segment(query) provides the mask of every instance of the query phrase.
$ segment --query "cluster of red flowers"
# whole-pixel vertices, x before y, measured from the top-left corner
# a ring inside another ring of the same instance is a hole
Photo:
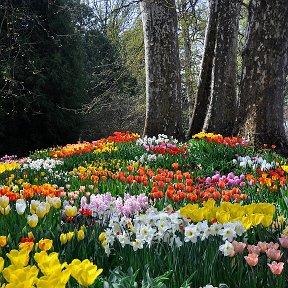
[[[204,139],[209,142],[214,142],[218,144],[229,145],[227,146],[233,147],[239,145],[247,146],[247,142],[243,141],[243,139],[239,137],[223,137],[222,135],[218,135],[213,137],[208,137]]]
[[[106,138],[103,138],[99,140],[97,140],[98,143],[114,142],[114,143],[119,142],[123,143],[124,142],[130,142],[135,141],[140,138],[140,135],[136,133],[132,133],[129,131],[125,131],[127,132],[116,132],[112,133],[115,134]]]
[[[163,155],[167,153],[167,154],[174,155],[181,154],[185,155],[187,152],[187,146],[178,147],[175,145],[170,145],[172,144],[164,145],[163,144],[155,146],[153,150],[153,154],[161,154]]]
[[[42,185],[38,186],[39,185],[32,185],[29,183],[24,183],[22,186],[22,191],[21,189],[19,194],[13,191],[11,186],[5,186],[0,188],[0,196],[5,195],[9,198],[10,202],[24,197],[25,198],[32,199],[35,194],[40,195],[48,196],[52,197],[56,197],[60,196],[60,190],[57,190],[53,185],[46,183]]]
[[[194,181],[190,172],[183,172],[180,170],[174,171],[170,171],[167,169],[158,168],[155,174],[150,168],[146,169],[142,166],[135,172],[133,166],[128,166],[128,172],[119,171],[115,174],[110,175],[113,179],[117,179],[122,182],[126,182],[132,184],[141,184],[145,186],[152,185],[151,189],[150,198],[155,199],[163,198],[165,196],[177,203],[181,199],[187,199],[193,202],[199,201],[202,202],[211,199],[222,199],[222,201],[232,201],[236,202],[240,200],[245,200],[248,195],[241,193],[240,188],[236,187],[229,189],[226,188],[226,183],[219,181],[222,183],[215,182],[208,184],[204,183],[206,178],[196,178]],[[172,167],[177,168],[177,163],[174,163]]]
[[[282,186],[286,184],[287,179],[286,179],[284,170],[279,167],[278,167],[274,170],[269,170],[269,172],[265,172],[261,171],[262,170],[258,168],[257,167],[256,172],[259,176],[255,178],[252,174],[248,174],[247,173],[246,178],[250,184],[250,185],[258,183],[262,186],[266,186],[271,188],[268,188],[272,191],[276,190],[280,186]]]
[[[119,142],[127,142],[136,141],[140,136],[137,134],[132,133],[128,131],[126,132],[114,132],[114,135],[109,137],[100,139],[101,140],[93,141],[92,143],[88,142],[79,143],[75,144],[68,144],[60,149],[56,151],[51,151],[50,154],[51,156],[56,158],[59,157],[68,157],[76,154],[80,155],[83,153],[87,153],[92,152],[95,148],[96,147],[101,148],[101,143],[114,142],[112,143]]]
[[[13,191],[11,186],[4,186],[0,188],[0,196],[6,195],[9,199],[9,201],[14,201],[20,198],[20,197],[19,193],[16,193]]]

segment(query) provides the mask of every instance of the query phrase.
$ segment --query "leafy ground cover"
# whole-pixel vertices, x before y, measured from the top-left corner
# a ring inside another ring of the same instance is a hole
[[[34,152],[27,158],[18,159],[14,156],[5,156],[0,159],[0,254],[1,287],[144,287],[231,287],[288,287],[288,225],[287,160],[275,153],[274,146],[256,150],[248,142],[236,137],[232,138],[201,132],[184,144],[165,135],[149,138],[140,138],[139,134],[115,132],[113,136],[92,142],[77,143]]]

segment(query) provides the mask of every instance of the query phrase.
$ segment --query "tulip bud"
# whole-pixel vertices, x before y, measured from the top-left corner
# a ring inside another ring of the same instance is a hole
[[[72,206],[68,205],[66,206],[65,207],[65,212],[67,217],[74,217],[77,213],[77,208],[76,206]]]
[[[78,241],[82,241],[84,239],[85,235],[84,231],[82,229],[77,232],[77,237]]]
[[[35,214],[31,215],[28,215],[27,219],[28,225],[32,228],[36,227],[38,223],[38,216]]]
[[[68,240],[67,238],[67,234],[62,233],[60,236],[60,241],[62,245],[66,244]]]
[[[46,214],[47,212],[47,208],[46,203],[41,203],[37,206],[36,211],[36,213],[39,218],[43,218]]]
[[[8,205],[9,203],[9,198],[5,195],[4,195],[0,197],[0,206],[5,209]]]
[[[5,236],[0,236],[0,247],[3,247],[7,245],[7,237]]]
[[[18,214],[19,215],[23,215],[25,211],[27,206],[26,205],[26,201],[23,199],[18,199],[16,202],[16,210]]]
[[[53,240],[47,239],[41,239],[38,243],[38,247],[43,251],[47,251],[51,249],[53,244]]]

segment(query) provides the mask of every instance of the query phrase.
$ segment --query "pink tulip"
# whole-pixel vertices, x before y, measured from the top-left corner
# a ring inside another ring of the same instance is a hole
[[[258,263],[258,255],[253,253],[252,254],[248,254],[248,256],[244,256],[245,259],[248,264],[248,265],[252,266],[256,266]]]
[[[70,189],[71,185],[70,184],[66,184],[66,189]]]
[[[243,253],[244,250],[246,246],[246,243],[234,241],[233,240],[232,244],[234,247],[234,251],[235,253],[239,253],[239,254]]]
[[[260,249],[261,254],[262,253],[265,253],[267,251],[268,247],[267,246],[267,242],[263,242],[259,241],[257,245]]]
[[[280,275],[282,272],[284,267],[284,263],[282,262],[276,263],[278,262],[273,261],[270,265],[268,262],[268,266],[269,266],[272,273],[278,275]]]
[[[277,250],[279,247],[279,245],[280,244],[271,242],[267,244],[267,248],[269,249],[270,248]]]
[[[80,192],[84,192],[85,190],[85,186],[80,186],[79,190]]]
[[[287,249],[288,247],[288,235],[281,235],[281,238],[279,238],[279,241],[282,247]]]
[[[91,193],[90,192],[86,192],[86,196],[89,197]]]
[[[260,255],[260,247],[259,247],[255,245],[247,245],[247,248],[250,254],[255,254]]]
[[[272,260],[278,260],[276,261],[280,260],[281,256],[282,258],[283,252],[282,254],[280,250],[272,249],[274,248],[269,248],[266,252],[267,257],[271,259]]]
[[[60,197],[65,197],[66,196],[66,192],[62,191],[61,193],[60,191]]]

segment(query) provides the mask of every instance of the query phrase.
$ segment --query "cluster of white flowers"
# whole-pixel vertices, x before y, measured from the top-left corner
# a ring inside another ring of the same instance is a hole
[[[45,170],[49,172],[52,172],[55,167],[59,165],[63,165],[64,163],[64,162],[60,160],[56,160],[51,158],[42,159],[38,159],[34,160],[30,158],[27,158],[26,162],[23,164],[22,169],[23,170],[28,169],[37,170],[35,171]]]
[[[135,157],[136,161],[137,161],[143,164],[146,164],[150,162],[156,162],[156,160],[160,158],[163,159],[163,155],[161,154],[151,154],[145,153],[140,157],[135,156],[137,157]]]
[[[163,134],[158,134],[158,135],[157,139],[156,136],[150,137],[145,136],[144,138],[139,138],[136,142],[137,145],[141,146],[154,145],[158,145],[162,143],[168,143],[177,144],[178,142],[178,140],[173,138],[174,137],[168,137],[167,135]]]
[[[255,157],[251,158],[250,156],[241,157],[243,156],[238,156],[237,159],[233,159],[233,164],[237,165],[237,163],[240,167],[247,168],[245,167],[250,167],[255,170],[256,168],[260,168],[262,171],[266,171],[271,169],[275,166],[275,162],[274,161],[270,163],[260,156],[261,157]]]
[[[133,247],[134,251],[141,249],[145,246],[151,247],[153,243],[167,242],[171,247],[175,244],[178,248],[186,242],[196,243],[197,241],[206,239],[210,236],[221,236],[223,241],[227,240],[231,241],[238,236],[241,236],[246,230],[240,221],[221,224],[216,223],[209,225],[207,221],[199,222],[196,224],[191,223],[186,217],[181,216],[179,211],[172,213],[168,211],[158,211],[152,208],[149,208],[144,215],[142,214],[137,215],[132,219],[128,217],[120,217],[117,215],[112,216],[107,229],[105,229],[106,237],[104,248],[106,253],[110,254],[110,248],[116,239],[124,247],[125,245],[129,245]]]
[[[45,175],[44,180],[50,183],[54,183],[61,180],[64,183],[70,183],[73,179],[77,179],[78,177],[75,175],[71,175],[69,172],[65,171],[63,171],[53,170],[48,173],[50,174],[46,176]]]

